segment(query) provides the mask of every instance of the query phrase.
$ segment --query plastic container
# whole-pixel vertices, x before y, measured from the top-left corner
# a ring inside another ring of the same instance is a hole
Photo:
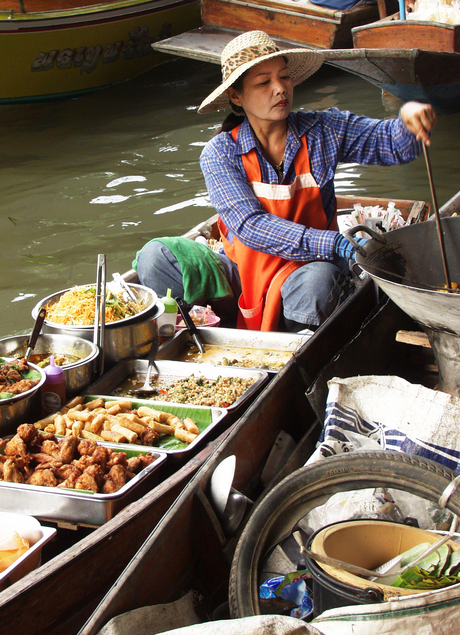
[[[174,336],[176,327],[177,317],[177,303],[171,296],[171,289],[168,289],[165,297],[161,298],[161,302],[163,303],[165,308],[163,314],[158,319],[158,332],[160,344]]]
[[[66,402],[66,378],[63,368],[56,366],[54,356],[50,356],[50,363],[44,370],[46,375],[46,379],[41,388],[41,397],[42,415],[46,416],[58,411]]]

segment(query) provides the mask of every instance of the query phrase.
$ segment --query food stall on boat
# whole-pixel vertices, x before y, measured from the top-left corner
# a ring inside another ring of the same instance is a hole
[[[103,618],[95,613],[94,620],[98,622],[146,601],[155,604],[173,599],[182,593],[195,565],[204,569],[194,579],[198,584],[215,588],[214,601],[225,601],[228,564],[223,551],[231,548],[203,493],[212,470],[225,456],[236,455],[236,469],[233,487],[253,501],[265,490],[305,462],[314,450],[322,427],[312,400],[305,392],[316,382],[319,388],[314,392],[320,404],[324,384],[320,380],[322,369],[337,357],[356,338],[376,310],[380,316],[380,298],[371,279],[358,277],[356,290],[317,331],[292,352],[291,359],[269,378],[263,372],[264,382],[243,403],[242,410],[232,418],[218,419],[216,425],[195,452],[178,451],[185,460],[176,464],[167,447],[130,445],[131,450],[167,456],[152,473],[151,487],[115,510],[105,522],[79,521],[76,517],[43,520],[43,524],[57,527],[56,538],[42,548],[42,565],[0,593],[0,612],[2,619],[20,633],[28,629],[51,634],[78,632],[100,602],[107,606],[106,594],[112,595],[117,578],[137,564],[149,541],[154,540],[154,563],[144,560],[152,581],[142,589],[135,588],[136,601],[125,589],[114,601],[111,597],[109,614],[104,607]],[[395,351],[395,329],[409,328],[413,321],[400,312],[396,321],[386,319],[360,354],[353,348],[349,373],[374,372],[376,359],[386,369]],[[72,422],[88,420],[85,404],[92,410],[107,406],[116,408],[129,421],[132,408],[124,411],[126,398],[92,392],[94,387],[89,386],[77,406],[82,415]],[[199,406],[159,402],[155,400],[135,400],[136,416],[144,416],[145,409],[163,410],[165,415],[183,419]],[[406,218],[425,219],[428,206],[420,202],[395,201]],[[267,459],[281,439],[283,451],[274,471],[264,470]],[[210,535],[205,558],[202,539],[189,548],[199,524],[201,535]],[[212,234],[213,223],[195,227],[188,236]],[[110,370],[96,379],[100,386],[113,386]],[[339,199],[340,209],[351,210],[358,199]],[[441,210],[446,214],[458,211],[458,197]],[[232,366],[226,369],[241,376],[243,370],[251,374],[256,371]],[[106,443],[112,450],[124,451],[126,444]],[[153,528],[170,527],[171,518],[175,518],[173,528],[159,533]],[[93,576],[98,578],[97,590],[86,582]],[[174,512],[176,499],[187,511]],[[160,379],[163,362],[168,370],[170,361],[159,359]],[[142,364],[136,369],[145,372],[146,359],[137,358]],[[190,482],[194,496],[187,496],[185,486]],[[124,275],[128,283],[134,277],[134,271]],[[205,570],[210,559],[216,558],[210,570]],[[35,426],[46,430],[49,421]],[[178,565],[187,567],[187,574],[178,569]],[[187,366],[190,362],[173,362]],[[197,517],[201,519],[191,531]],[[330,372],[336,372],[337,366],[333,365]],[[28,611],[19,610],[27,604]]]

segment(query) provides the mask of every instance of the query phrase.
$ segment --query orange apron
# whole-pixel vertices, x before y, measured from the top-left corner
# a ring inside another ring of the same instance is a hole
[[[234,235],[232,244],[225,238],[229,230],[219,216],[218,223],[225,252],[230,259],[237,264],[241,281],[242,292],[238,302],[239,309],[238,328],[267,331],[277,330],[281,309],[281,287],[288,276],[296,269],[304,265],[308,261],[290,261],[278,256],[256,251],[246,246]],[[242,156],[244,166],[249,183],[254,193],[266,211],[284,219],[317,229],[338,229],[335,217],[329,228],[323,207],[319,188],[311,173],[306,139],[304,135],[301,139],[302,144],[294,158],[296,176],[294,182],[289,185],[269,184],[261,182],[261,170],[255,148]],[[231,132],[236,143],[238,127]]]

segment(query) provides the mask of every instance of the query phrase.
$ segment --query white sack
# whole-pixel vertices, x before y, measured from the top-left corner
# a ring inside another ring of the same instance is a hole
[[[460,605],[460,584],[449,588],[433,592],[419,593],[415,595],[401,597],[379,604],[350,606],[332,609],[325,611],[311,622],[324,635],[458,635],[459,631]]]
[[[308,464],[322,458],[348,451],[379,448],[413,454],[434,460],[460,473],[460,398],[440,391],[435,391],[394,376],[360,376],[345,379],[333,378],[328,383],[328,395],[324,428],[318,447],[309,460]]]

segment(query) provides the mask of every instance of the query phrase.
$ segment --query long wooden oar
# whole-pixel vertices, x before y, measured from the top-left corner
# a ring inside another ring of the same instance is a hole
[[[444,240],[441,224],[441,218],[439,213],[433,181],[427,146],[423,142],[423,149],[426,162],[433,204],[437,227],[438,236],[439,240],[446,282],[446,288],[452,292],[452,286],[447,261]]]

